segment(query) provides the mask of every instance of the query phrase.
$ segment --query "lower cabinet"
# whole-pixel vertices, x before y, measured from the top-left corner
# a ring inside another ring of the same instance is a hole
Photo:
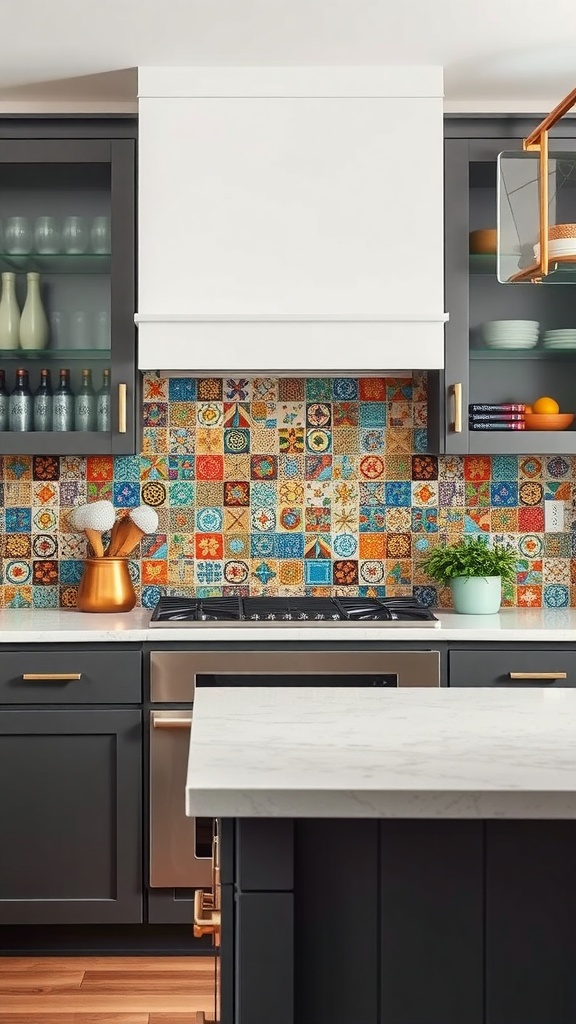
[[[576,651],[566,649],[566,645],[560,644],[549,649],[517,648],[510,644],[500,649],[481,648],[473,650],[450,650],[448,655],[449,675],[449,686],[454,687],[576,687]]]
[[[61,708],[19,709],[0,710],[0,924],[93,924],[142,922],[142,757],[141,713],[139,709]]]

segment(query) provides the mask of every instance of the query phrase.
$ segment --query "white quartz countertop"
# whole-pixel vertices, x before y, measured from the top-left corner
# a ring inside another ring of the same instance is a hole
[[[187,815],[226,817],[455,818],[576,818],[576,690],[457,689],[205,688],[196,693],[186,787]]]
[[[92,614],[63,609],[0,609],[0,643],[95,642],[167,642],[286,641],[297,642],[324,641],[357,643],[366,641],[404,643],[423,640],[431,647],[442,641],[467,641],[576,642],[576,609],[504,609],[499,614],[471,616],[442,611],[436,612],[441,628],[434,629],[361,626],[350,628],[331,624],[300,628],[296,626],[231,627],[226,625],[218,626],[149,628],[150,610],[138,609],[123,614]]]

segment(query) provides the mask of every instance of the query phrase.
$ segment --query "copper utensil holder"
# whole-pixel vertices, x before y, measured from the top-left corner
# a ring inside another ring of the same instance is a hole
[[[124,558],[103,558],[87,558],[84,563],[84,571],[79,586],[77,598],[77,606],[79,610],[89,612],[123,612],[131,610],[136,605],[136,594],[130,577],[128,560]]]

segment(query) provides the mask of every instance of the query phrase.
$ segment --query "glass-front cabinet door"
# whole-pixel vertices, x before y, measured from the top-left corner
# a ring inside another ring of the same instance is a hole
[[[135,142],[133,138],[4,138],[0,137],[0,453],[69,454],[128,453],[135,452],[135,335],[133,319],[135,306]]]
[[[534,263],[538,249],[537,161],[521,158],[522,139],[531,127],[521,124],[513,137],[446,139],[446,248],[445,252],[446,302],[450,318],[446,331],[446,371],[438,412],[440,446],[448,453],[576,453],[576,263],[564,262],[556,272],[538,283],[520,280],[523,267]],[[572,243],[561,234],[576,234],[576,180],[562,170],[576,151],[576,140],[564,137],[550,140],[551,159],[555,148],[561,156],[550,163],[554,170],[549,185],[551,223],[560,240],[554,244],[565,248]],[[507,169],[498,211],[498,162],[500,153],[506,153]],[[500,233],[508,250],[497,255],[497,217],[505,230]],[[432,420],[431,441],[434,445],[434,424]],[[561,197],[557,187],[561,179]]]

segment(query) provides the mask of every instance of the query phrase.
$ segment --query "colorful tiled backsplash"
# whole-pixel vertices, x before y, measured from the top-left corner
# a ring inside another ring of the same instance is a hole
[[[111,499],[118,508],[130,508],[144,502],[158,509],[159,534],[145,539],[131,569],[141,603],[151,608],[162,591],[182,593],[279,593],[418,594],[426,601],[449,605],[449,595],[432,587],[419,565],[431,546],[453,542],[462,534],[483,532],[518,549],[517,583],[506,591],[506,604],[563,606],[576,605],[576,533],[573,529],[575,460],[564,457],[438,457],[426,455],[426,377],[350,379],[163,379],[151,374],[144,377],[144,453],[138,457],[3,457],[1,506],[2,576],[0,602],[7,606],[74,607],[86,546],[84,537],[70,531],[69,509],[87,500]],[[544,500],[565,501],[565,533],[544,533]]]

